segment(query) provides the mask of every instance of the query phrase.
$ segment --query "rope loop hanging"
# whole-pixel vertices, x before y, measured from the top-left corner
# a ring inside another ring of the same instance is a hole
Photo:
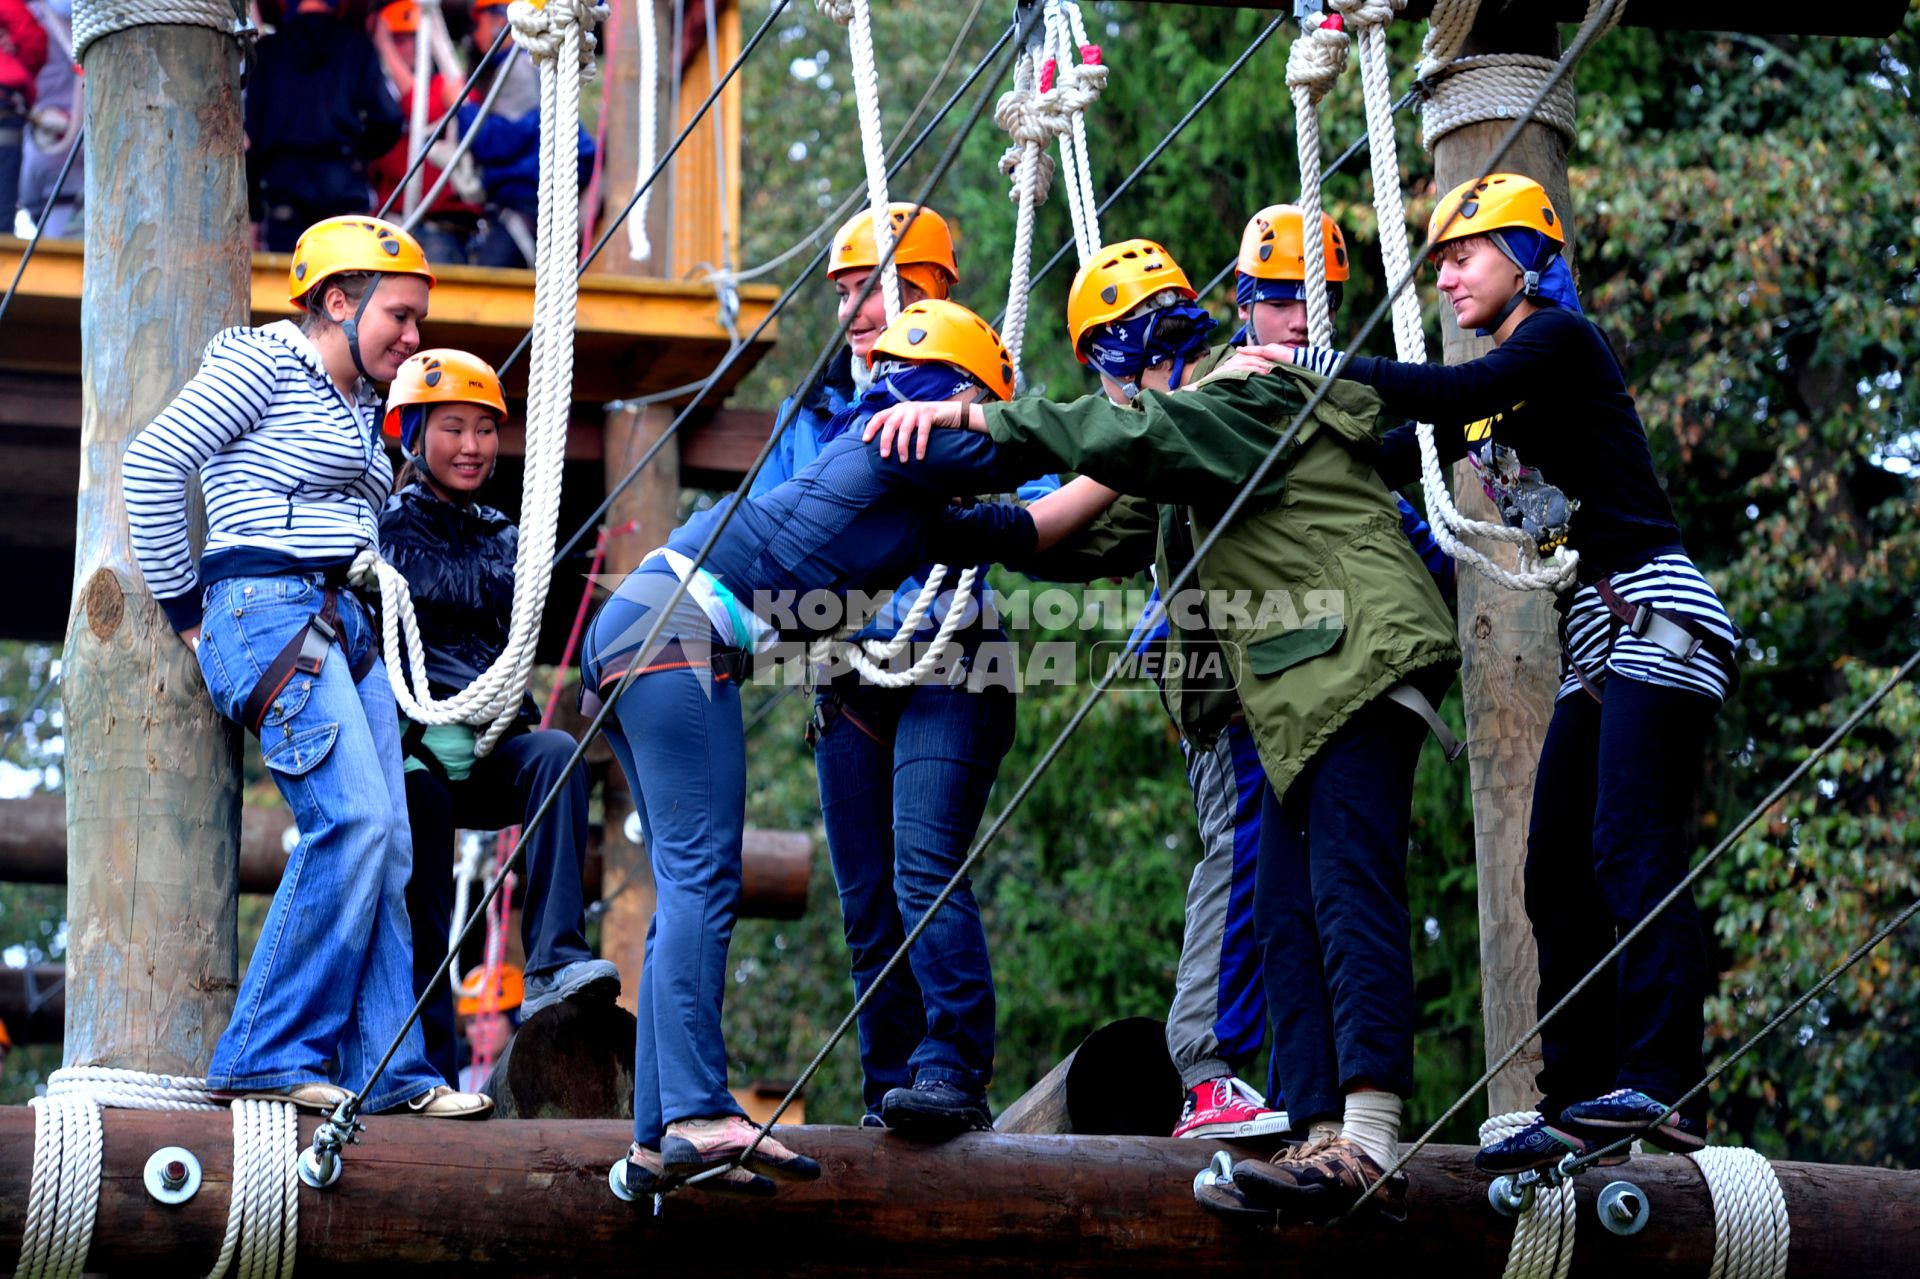
[[[1462,54],[1478,16],[1481,0],[1438,0],[1430,19],[1417,77],[1424,92],[1422,144],[1430,152],[1437,139],[1472,122],[1520,119],[1558,64],[1557,58],[1513,53]],[[1556,85],[1535,111],[1532,119],[1557,130],[1571,147],[1576,139],[1575,95],[1570,80]],[[1624,16],[1625,4],[1617,4],[1593,32],[1594,39],[1612,29]],[[1610,0],[1588,0],[1582,24],[1589,23]]]
[[[514,35],[538,68],[540,105],[539,192],[533,324],[525,418],[526,457],[521,530],[515,564],[514,597],[507,642],[497,660],[467,688],[444,700],[434,698],[427,683],[424,647],[405,577],[371,548],[361,552],[349,571],[356,582],[377,584],[381,597],[382,650],[396,701],[408,719],[425,726],[464,723],[487,726],[475,742],[475,756],[484,757],[516,720],[531,672],[551,576],[567,430],[571,414],[575,328],[578,302],[579,161],[576,140],[582,79],[592,78],[595,38],[590,28],[608,15],[605,6],[583,0],[549,0],[544,6],[517,0],[507,8]]]
[[[1290,48],[1286,76],[1294,108],[1305,243],[1314,244],[1313,234],[1322,219],[1321,162],[1318,105],[1347,66],[1349,41],[1342,19],[1310,14]],[[1334,346],[1331,314],[1327,295],[1324,256],[1316,252],[1305,252],[1303,286],[1307,308],[1309,341],[1318,347]]]
[[[1741,1147],[1711,1147],[1689,1155],[1706,1180],[1714,1206],[1715,1244],[1709,1279],[1785,1279],[1790,1251],[1791,1229],[1783,1192],[1770,1161],[1753,1149]]]
[[[185,25],[206,27],[249,41],[255,33],[246,3],[233,0],[75,0],[72,16],[71,61],[81,64],[86,50],[94,41],[110,34],[146,25]]]

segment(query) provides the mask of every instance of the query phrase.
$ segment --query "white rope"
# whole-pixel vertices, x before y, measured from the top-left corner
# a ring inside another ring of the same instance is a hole
[[[1321,154],[1317,106],[1347,65],[1348,37],[1343,29],[1326,25],[1324,15],[1310,15],[1288,52],[1287,79],[1296,117],[1296,141],[1301,177],[1302,228],[1305,266],[1303,284],[1308,316],[1309,342],[1319,347],[1333,347],[1334,341],[1326,284],[1324,254],[1318,251],[1322,215]]]
[[[1783,1279],[1787,1271],[1791,1233],[1784,1196],[1770,1161],[1757,1152],[1743,1147],[1718,1147],[1701,1150],[1689,1156],[1700,1169],[1710,1191],[1715,1213],[1715,1245],[1709,1279]]]
[[[626,222],[630,261],[642,262],[651,259],[653,249],[648,232],[648,218],[652,195],[651,184],[642,189],[657,163],[658,139],[658,100],[660,93],[658,16],[654,0],[634,0],[639,30],[638,162],[635,181],[640,201]]]
[[[1433,11],[1418,76],[1427,96],[1422,105],[1422,144],[1429,152],[1440,137],[1465,125],[1490,120],[1520,119],[1558,63],[1555,59],[1537,55],[1494,53],[1460,56],[1478,15],[1481,0],[1439,0]],[[1557,85],[1535,111],[1534,121],[1556,129],[1571,146],[1576,138],[1575,95],[1570,79]],[[1626,6],[1621,3],[1593,33],[1595,39],[1621,22]],[[1588,0],[1583,22],[1589,22],[1608,0]]]
[[[523,516],[515,566],[515,588],[508,640],[498,659],[467,688],[447,700],[434,700],[427,684],[424,648],[404,576],[370,547],[357,557],[350,572],[357,582],[377,581],[382,597],[383,652],[395,697],[403,713],[416,724],[490,724],[476,741],[475,756],[485,756],[516,719],[531,670],[549,585],[571,401],[577,295],[579,169],[577,139],[581,80],[592,76],[595,39],[589,28],[607,15],[605,7],[582,0],[552,0],[543,7],[517,0],[507,10],[517,43],[532,57],[540,73],[541,142],[533,336],[529,364]]]
[[[1014,180],[1010,195],[1017,207],[1014,247],[1010,269],[1008,300],[1000,334],[1016,372],[1021,369],[1028,304],[1035,210],[1045,194],[1042,188],[1042,159],[1046,160],[1045,184],[1051,186],[1052,162],[1044,150],[1053,136],[1051,122],[1039,102],[1033,56],[1030,50],[1021,52],[1015,66],[1015,86],[996,103],[995,122],[1012,137],[1014,145],[1002,159],[1001,166]]]
[[[922,655],[906,671],[888,671],[881,665],[904,651],[935,601],[948,569],[946,565],[934,565],[920,592],[891,641],[846,642],[844,636],[861,628],[862,622],[855,619],[838,635],[817,640],[809,651],[809,660],[816,665],[827,663],[837,649],[855,670],[876,686],[888,688],[911,687],[925,681],[950,656],[953,635],[960,628],[972,598],[977,569],[970,566],[961,572],[942,622]]]
[[[872,20],[869,0],[816,0],[821,13],[848,29],[852,68],[876,258],[881,264],[881,290],[888,322],[897,317],[902,308],[897,266],[893,259],[893,236],[879,101],[878,75],[872,37]]]
[[[55,1070],[49,1078],[47,1096],[57,1098],[81,1097],[101,1106],[154,1111],[212,1111],[226,1109],[225,1104],[214,1102],[205,1079],[101,1067],[78,1067]]]
[[[477,998],[488,985],[490,976],[484,966],[474,974],[471,983],[465,980],[458,967],[458,946],[467,921],[472,885],[485,880],[486,874],[481,864],[482,848],[479,839],[470,836],[465,840],[453,870],[455,900],[450,919],[446,963],[449,983],[455,998]],[[492,938],[488,938],[490,951]]]
[[[415,36],[415,53],[408,136],[409,177],[404,191],[402,208],[406,214],[414,214],[423,207],[424,167],[418,162],[428,132],[432,73],[432,20],[439,15],[439,0],[418,0],[420,24]]]
[[[206,1279],[223,1279],[238,1258],[238,1279],[287,1279],[292,1274],[297,1246],[299,1140],[296,1107],[286,1102],[242,1099],[232,1104],[234,1156],[227,1225],[220,1252]]]
[[[106,35],[144,25],[199,25],[238,36],[241,30],[241,14],[230,0],[76,0],[73,11],[72,44],[74,62],[80,62],[92,42]]]
[[[97,1215],[103,1148],[103,1133],[98,1106],[84,1096],[48,1097],[29,1099],[34,1116],[34,1147],[28,1203],[17,1278],[22,1279],[80,1279]]]
[[[1515,1218],[1515,1232],[1503,1275],[1505,1279],[1565,1279],[1572,1263],[1577,1217],[1575,1191],[1571,1180],[1557,1186],[1536,1188],[1533,1206]],[[1483,1147],[1514,1135],[1541,1117],[1536,1111],[1512,1112],[1491,1117],[1480,1126],[1479,1137]]]
[[[1079,262],[1083,265],[1102,247],[1086,132],[1085,115],[1106,85],[1109,70],[1088,38],[1079,6],[1072,0],[1046,0],[1045,17],[1047,65],[1053,69],[1054,84],[1043,87],[1053,96],[1057,110],[1066,117],[1066,127],[1058,134],[1062,171],[1067,183],[1069,209]]]

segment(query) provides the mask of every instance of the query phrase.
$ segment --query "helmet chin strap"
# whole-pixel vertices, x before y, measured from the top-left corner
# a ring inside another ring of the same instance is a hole
[[[340,321],[339,325],[348,344],[351,357],[360,376],[370,382],[374,380],[364,364],[360,348],[358,324],[368,308],[379,285],[384,278],[384,273],[376,273],[351,318]]]

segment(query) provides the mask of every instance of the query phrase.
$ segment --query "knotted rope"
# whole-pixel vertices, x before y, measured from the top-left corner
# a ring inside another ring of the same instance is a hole
[[[1303,283],[1308,317],[1309,341],[1315,346],[1332,347],[1334,340],[1326,285],[1324,255],[1318,251],[1318,234],[1322,218],[1321,153],[1317,106],[1347,65],[1349,44],[1343,20],[1310,14],[1290,48],[1286,76],[1296,116],[1296,144],[1301,175],[1301,199],[1305,270]]]
[[[250,37],[253,31],[245,2],[235,5],[234,0],[77,0],[73,8],[72,27],[72,61],[80,63],[90,43],[106,35],[144,25],[193,25],[206,27],[242,38]]]

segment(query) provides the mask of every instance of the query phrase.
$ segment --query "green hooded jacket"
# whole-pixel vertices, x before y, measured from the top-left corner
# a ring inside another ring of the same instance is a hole
[[[1429,574],[1401,528],[1398,509],[1369,462],[1379,428],[1379,397],[1361,384],[1336,381],[1178,597],[1170,600],[1172,644],[1194,646],[1208,628],[1221,642],[1233,687],[1275,792],[1282,796],[1321,747],[1360,709],[1408,678],[1459,662],[1454,623]],[[1169,585],[1323,378],[1289,365],[1262,376],[1238,372],[1210,375],[1178,392],[1144,392],[1127,408],[1095,395],[1067,404],[1031,399],[985,406],[988,431],[998,443],[1029,447],[1126,494],[1102,519],[1061,547],[1016,566],[1035,575],[1093,576],[1091,557],[1110,556],[1108,571],[1132,572],[1142,565],[1146,537],[1154,536],[1158,581]],[[1169,708],[1189,739],[1205,742],[1219,731],[1234,703],[1226,690],[1169,681]]]

